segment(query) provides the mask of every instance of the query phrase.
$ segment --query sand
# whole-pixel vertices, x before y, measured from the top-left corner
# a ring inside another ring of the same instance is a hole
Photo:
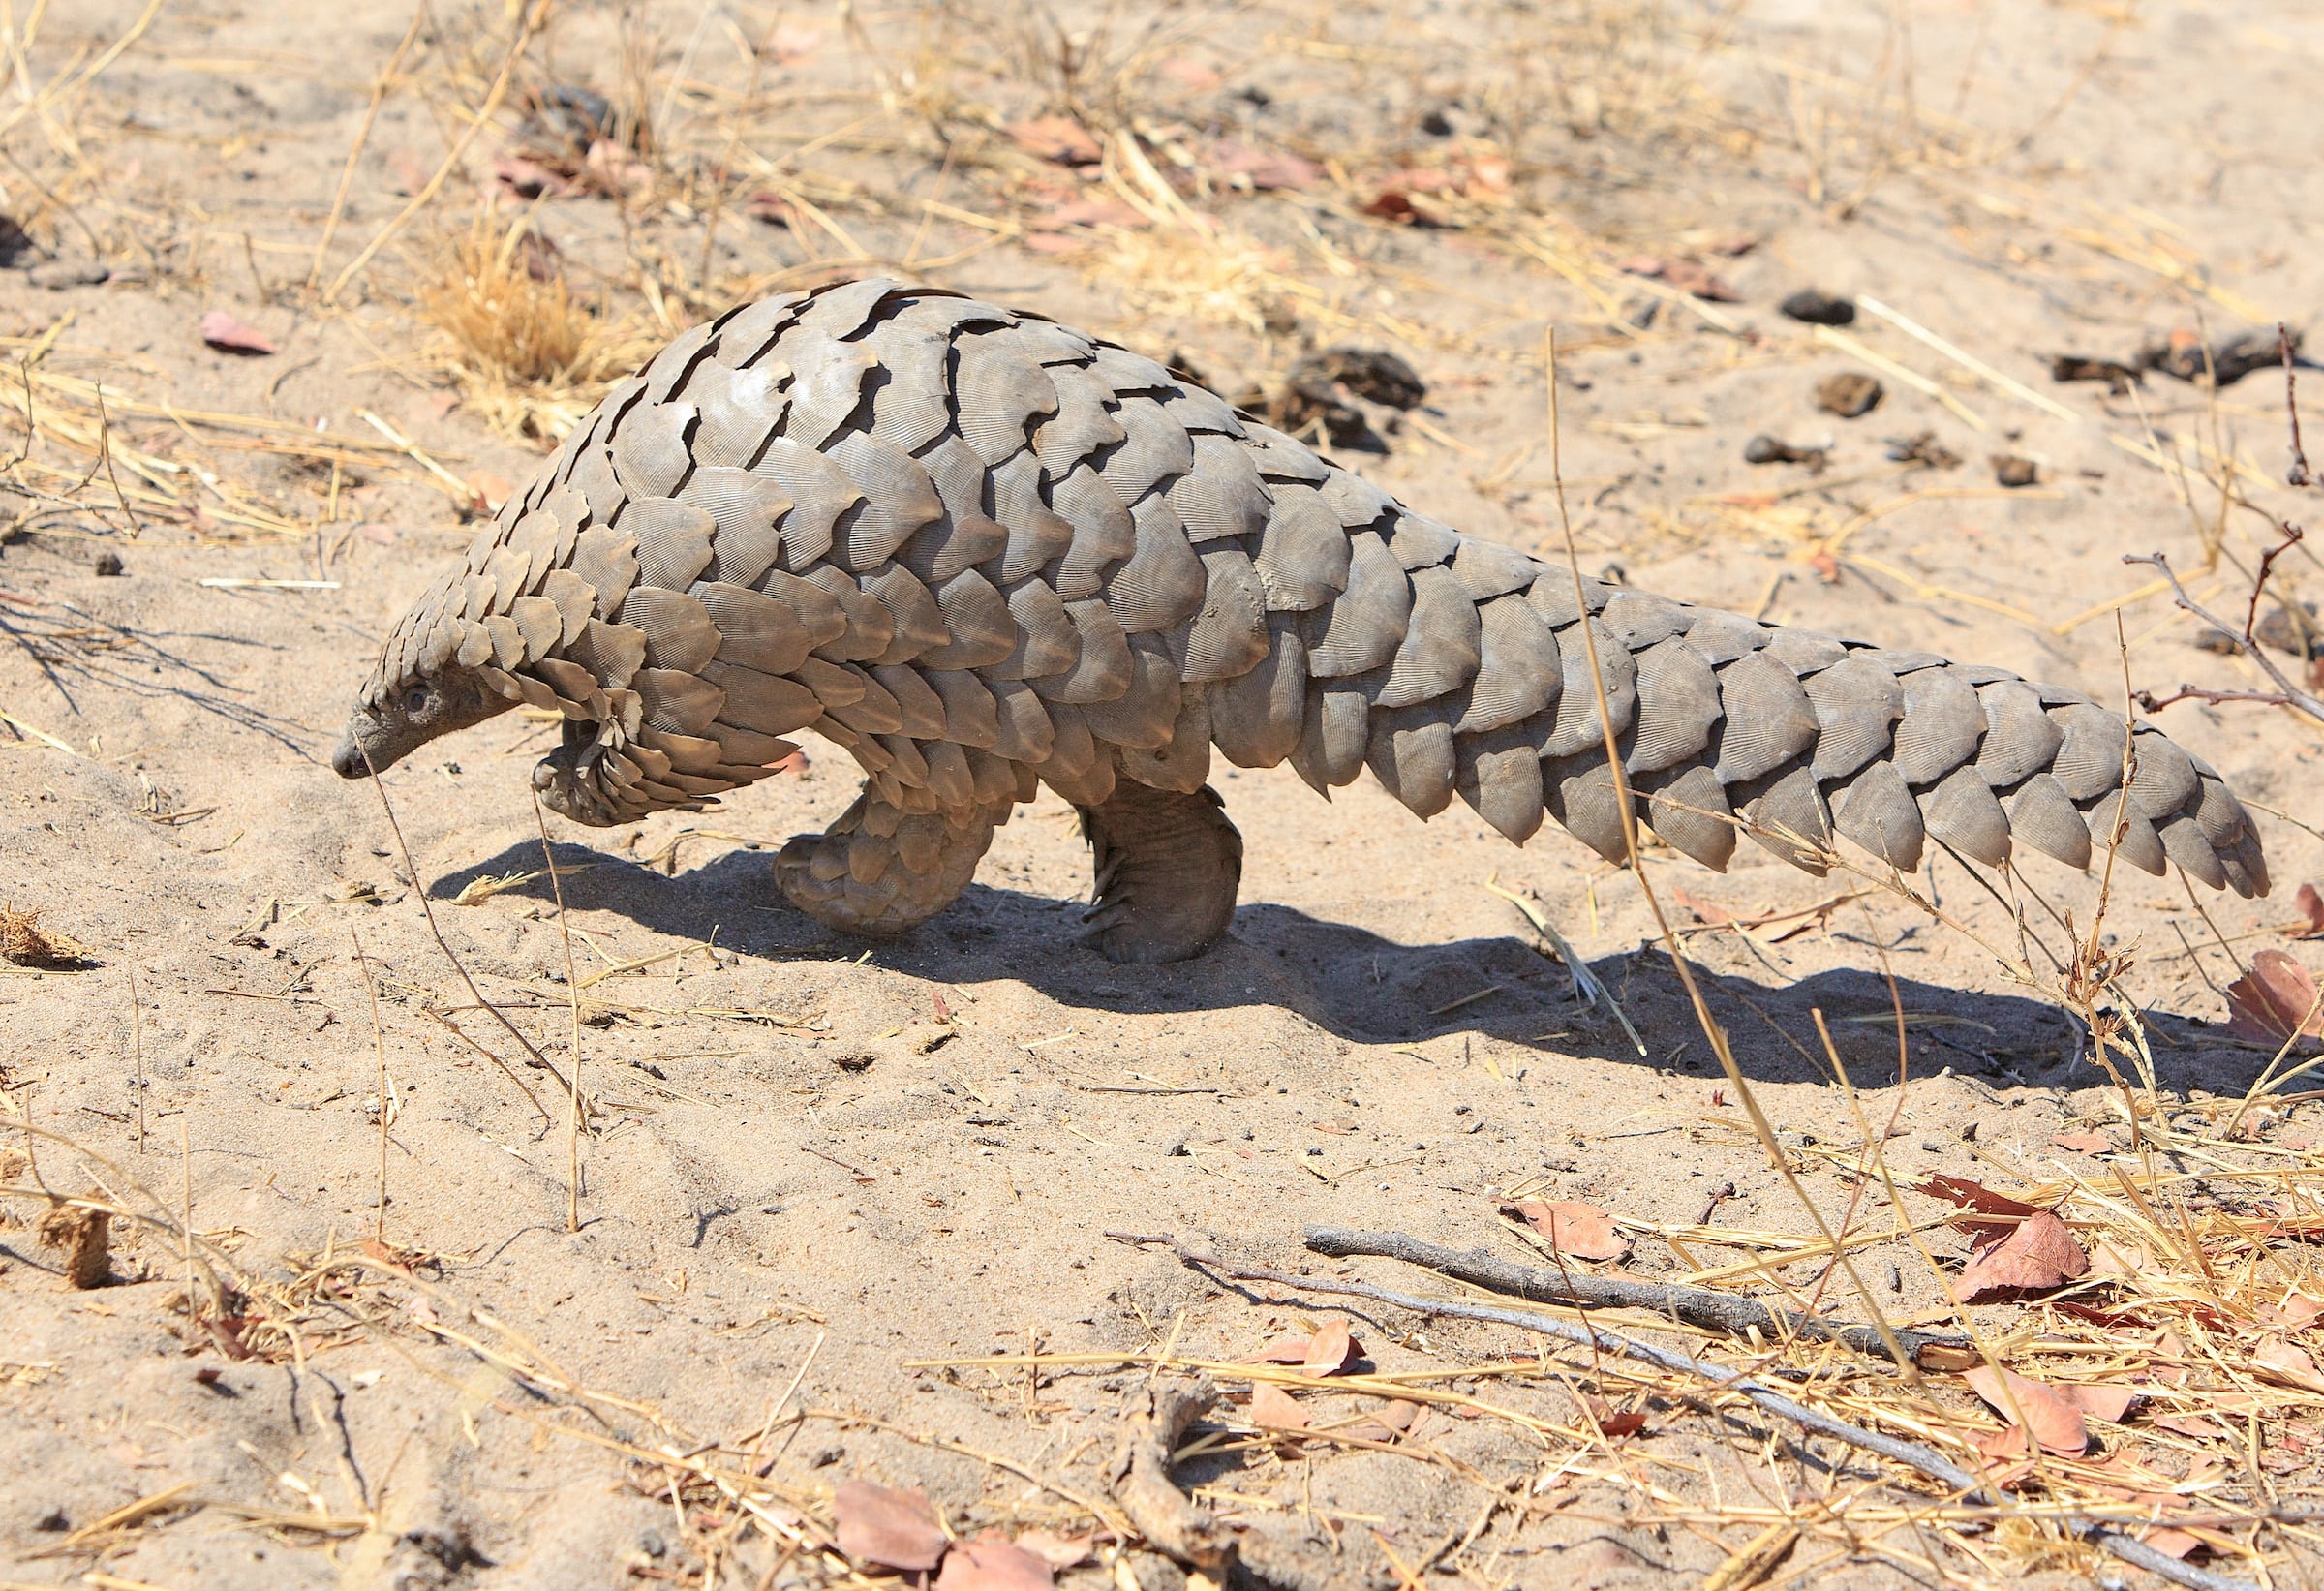
[[[1123,1362],[1083,1372],[934,1367],[919,1362],[1041,1350],[1228,1360],[1339,1315],[1389,1371],[1455,1368],[1532,1350],[1508,1330],[1227,1285],[1109,1237],[1160,1232],[1279,1268],[1416,1283],[1379,1261],[1340,1268],[1302,1253],[1303,1223],[1371,1226],[1539,1256],[1504,1227],[1511,1191],[1589,1203],[1637,1226],[1628,1271],[1649,1280],[1814,1234],[1708,1048],[1636,883],[1552,830],[1514,850],[1461,808],[1418,823],[1368,780],[1320,802],[1290,771],[1225,772],[1217,784],[1248,842],[1241,910],[1214,953],[1179,967],[1107,965],[1076,940],[1088,861],[1054,796],[1019,810],[961,903],[897,940],[830,935],[781,900],[771,849],[836,815],[855,780],[837,749],[704,812],[593,832],[549,819],[566,906],[558,913],[527,786],[554,726],[509,717],[438,743],[381,789],[336,779],[326,760],[352,690],[406,602],[470,536],[443,477],[521,482],[539,454],[454,386],[410,306],[433,238],[465,226],[512,115],[474,141],[441,197],[328,306],[304,284],[374,78],[409,18],[375,3],[162,12],[84,91],[17,116],[1,181],[57,260],[105,263],[112,279],[40,287],[0,272],[0,332],[111,395],[353,438],[341,468],[231,443],[289,434],[118,417],[142,455],[176,461],[129,535],[103,474],[51,436],[0,544],[0,899],[88,946],[88,964],[0,971],[0,1143],[35,1145],[46,1184],[150,1214],[115,1225],[111,1286],[76,1292],[25,1199],[0,1228],[0,1575],[12,1583],[191,1586],[703,1584],[718,1501],[637,1454],[755,1452],[804,1500],[859,1476],[922,1487],[960,1534],[1042,1525],[1070,1535],[1103,1493],[1126,1392]],[[1182,356],[1229,392],[1273,380],[1302,343],[1355,341],[1401,352],[1430,392],[1366,473],[1463,531],[1560,554],[1542,345],[1562,344],[1560,450],[1582,566],[1675,597],[1997,664],[2119,700],[2262,684],[2124,557],[2158,551],[2239,616],[2269,531],[2260,512],[2220,507],[2209,449],[2251,462],[2245,490],[2286,514],[2283,379],[2271,371],[2217,392],[2151,376],[2135,395],[2052,382],[2059,352],[2126,356],[2146,336],[2289,320],[2324,302],[2324,267],[2307,245],[2323,22],[2248,3],[1536,16],[1472,4],[1252,8],[1155,17],[1138,54],[1070,89],[1104,126],[1131,101],[1221,139],[1341,160],[1353,176],[1194,200],[1224,234],[1079,229],[1055,207],[1091,184],[990,136],[950,168],[927,130],[1055,108],[1030,23],[947,31],[911,11],[788,16],[759,84],[746,165],[720,135],[749,72],[729,37],[775,21],[732,7],[650,9],[665,90],[682,62],[707,86],[660,106],[699,168],[770,170],[893,273],[919,275]],[[1747,847],[1720,877],[1664,852],[1650,862],[1739,1063],[1818,1209],[1892,1231],[1886,1195],[1851,1170],[1864,1143],[1816,1035],[1819,1012],[1892,1169],[2023,1187],[2072,1159],[2060,1135],[2124,1138],[2079,1022],[2003,961],[2021,949],[2012,913],[1946,862],[1918,880],[1942,921],[1867,876],[1813,878]],[[1177,1477],[1210,1496],[1285,1584],[1694,1582],[1759,1528],[1685,1523],[1709,1498],[1794,1506],[1865,1484],[1813,1456],[1668,1403],[1614,1449],[1442,1415],[1427,1454],[1330,1447],[1196,1458]],[[2267,1063],[2225,1032],[2221,987],[2282,932],[2299,883],[2324,875],[2316,796],[2324,739],[2280,708],[2172,705],[2160,721],[2255,803],[2278,891],[2267,901],[2190,896],[2178,880],[2117,872],[2102,942],[2147,1020],[2163,1115],[2240,1095]],[[720,286],[845,273],[830,229],[729,209],[699,275],[700,197],[542,200],[539,228],[586,293],[680,325]],[[407,203],[399,170],[424,179],[493,79],[505,19],[441,9],[405,83],[384,100],[317,290]],[[271,1305],[301,1338],[187,1317],[187,1262],[169,1221],[290,1289],[325,1251],[376,1262]],[[1804,1544],[1770,1583],[1993,1583],[1957,1551],[1916,1568],[1912,1531]],[[1855,1251],[1872,1299],[1833,1276],[1836,1317],[1948,1322],[1948,1271],[1889,1239]],[[1868,296],[1999,370],[2006,391],[1868,309],[1844,333],[1934,391],[1819,338],[1775,306],[1808,285]],[[620,82],[619,29],[608,12],[556,21],[530,81]],[[32,55],[37,82],[86,62],[138,19],[120,0],[47,15]],[[1538,1374],[1455,1384],[1570,1433],[1581,1430],[1579,1382]],[[1471,172],[1419,228],[1362,212],[1399,168]],[[727,1545],[719,1585],[821,1580],[809,1555]],[[1734,301],[1693,299],[1618,262],[1698,256]],[[591,1104],[568,1183],[569,956]],[[1622,1014],[1577,997],[1574,973],[1500,890],[1534,901]],[[1148,1549],[1067,1571],[1064,1583],[1181,1583]],[[2086,931],[2100,883],[2036,859],[2023,871]],[[1887,386],[1867,416],[1819,411],[1818,381],[1869,369]],[[1751,435],[1830,448],[1824,474],[1742,461]],[[245,357],[204,347],[197,323],[227,309],[276,348]],[[1906,474],[1887,441],[1931,432],[1963,462]],[[2263,1113],[2264,1142],[2315,1132],[2314,1103]],[[1981,1331],[2027,1329],[2019,1302],[1969,1310]],[[1997,486],[1989,454],[2036,462],[2034,485]],[[1479,151],[1511,155],[1512,190],[1473,177]],[[1967,1235],[1937,1223],[1918,1241],[1949,1267]],[[1098,54],[1129,58],[1140,17],[1117,16]],[[2030,905],[2031,929],[2062,956],[2073,934]],[[1653,1234],[1716,1225],[1689,1258]]]

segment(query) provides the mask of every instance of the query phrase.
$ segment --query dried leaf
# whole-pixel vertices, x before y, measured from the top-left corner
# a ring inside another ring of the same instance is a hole
[[[1592,1397],[1587,1400],[1596,1424],[1606,1438],[1615,1439],[1634,1434],[1645,1427],[1648,1415],[1642,1410],[1619,1410],[1601,1399]]]
[[[2057,1390],[2087,1416],[2112,1423],[2121,1423],[2127,1410],[2144,1395],[2135,1388],[2096,1384],[2071,1384]]]
[[[1388,190],[1381,193],[1363,206],[1363,213],[1376,218],[1406,225],[1425,226],[1430,224],[1429,219],[1415,205],[1409,193],[1399,190]]]
[[[2183,1530],[2165,1527],[2150,1529],[2141,1539],[2144,1545],[2174,1559],[2184,1559],[2203,1544],[2197,1537]]]
[[[970,1540],[957,1542],[945,1555],[936,1582],[937,1591],[1047,1591],[1054,1583],[1054,1567],[1043,1557],[1010,1542],[997,1531],[989,1530]]]
[[[2043,1210],[2025,1217],[2006,1238],[1993,1244],[1967,1267],[1951,1292],[1956,1301],[1973,1301],[1996,1293],[2049,1290],[2085,1275],[2092,1267],[2088,1255],[2058,1216]]]
[[[2324,1312],[2324,1301],[2298,1291],[2288,1293],[2279,1304],[2262,1306],[2258,1313],[2263,1322],[2287,1331],[2302,1330],[2314,1323]]]
[[[199,323],[199,334],[207,345],[218,351],[247,356],[268,355],[277,352],[276,344],[229,311],[213,310],[204,315]]]
[[[1515,1207],[1515,1212],[1538,1232],[1546,1237],[1559,1254],[1586,1260],[1617,1260],[1629,1253],[1631,1245],[1616,1230],[1608,1212],[1592,1205],[1567,1201],[1546,1202],[1528,1200]]]
[[[1312,1335],[1301,1361],[1302,1370],[1308,1375],[1327,1376],[1338,1373],[1350,1367],[1360,1356],[1360,1346],[1352,1336],[1345,1320],[1330,1318],[1323,1322]]]
[[[2252,1357],[2262,1378],[2314,1392],[2324,1392],[2324,1378],[2308,1353],[2280,1337],[2269,1336]]]
[[[1651,255],[1636,255],[1619,261],[1617,268],[1625,273],[1660,281],[1698,298],[1719,302],[1738,302],[1740,297],[1733,288],[1713,273],[1698,260],[1692,257],[1667,258]]]
[[[1212,151],[1215,168],[1228,176],[1244,178],[1255,191],[1300,190],[1312,186],[1323,177],[1322,168],[1313,162],[1293,154],[1264,150],[1232,139],[1219,142]]]
[[[1287,1364],[1300,1364],[1304,1363],[1313,1333],[1290,1333],[1274,1339],[1244,1362]]]
[[[1095,165],[1102,159],[1102,150],[1095,138],[1079,124],[1063,116],[1050,115],[1010,124],[1005,131],[1020,147],[1039,158],[1073,167]]]
[[[1965,1373],[1964,1379],[1984,1402],[2005,1420],[2022,1423],[2044,1451],[2069,1456],[2082,1454],[2088,1445],[2088,1431],[2081,1409],[2053,1388],[2014,1373],[1981,1365]]]
[[[2038,1208],[1997,1192],[1968,1179],[1941,1173],[1934,1174],[1924,1182],[1917,1185],[1915,1191],[1983,1213],[2009,1216],[2027,1216],[2037,1212]]]
[[[2073,1152],[2095,1154],[2108,1152],[2114,1148],[2113,1141],[2104,1134],[2093,1132],[2053,1135],[2051,1142],[2054,1147]]]
[[[1050,208],[1042,217],[1044,225],[1054,228],[1110,226],[1134,229],[1149,225],[1147,217],[1120,200],[1104,197],[1079,196],[1064,200]]]
[[[2229,1029],[2235,1036],[2257,1043],[2278,1045],[2295,1035],[2324,1037],[2324,1012],[2318,1009],[2319,995],[2314,977],[2285,952],[2270,949],[2254,953],[2249,973],[2232,983],[2226,992],[2230,1013]]]
[[[1293,1395],[1271,1383],[1258,1382],[1253,1385],[1249,1417],[1255,1424],[1273,1429],[1303,1430],[1309,1426],[1309,1415]]]
[[[2305,920],[2305,928],[2295,925],[2291,931],[2298,937],[2324,935],[2324,897],[2313,883],[2304,883],[2296,894],[2294,904]]]
[[[2157,1428],[2195,1439],[2227,1440],[2228,1432],[2216,1423],[2199,1415],[2170,1415],[2156,1417],[2153,1423]]]
[[[1068,1538],[1039,1528],[1023,1531],[1017,1539],[1016,1545],[1041,1558],[1055,1570],[1070,1569],[1091,1559],[1094,1541],[1093,1532]]]
[[[857,1479],[841,1484],[835,1491],[834,1504],[839,1547],[850,1558],[905,1571],[933,1569],[944,1554],[948,1540],[929,1501],[919,1487],[906,1492]]]

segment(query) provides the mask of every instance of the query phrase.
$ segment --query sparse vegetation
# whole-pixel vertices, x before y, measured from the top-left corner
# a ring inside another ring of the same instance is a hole
[[[483,4],[410,12],[351,4],[215,20],[158,7],[32,8],[0,134],[0,867],[30,905],[0,912],[0,1576],[113,1585],[494,1584],[566,1575],[693,1587],[865,1585],[1222,1583],[1231,1554],[1273,1583],[1576,1584],[1645,1573],[1730,1590],[2174,1580],[2215,1591],[2314,1581],[2324,1473],[2324,1099],[2317,1060],[2319,680],[2302,627],[2324,575],[2272,326],[2319,300],[2313,263],[2279,232],[2311,59],[2157,9],[1830,7],[1794,25],[1735,6],[911,4],[894,10]],[[1054,902],[1085,884],[1071,810],[1050,795],[997,841],[976,898],[896,947],[828,941],[775,903],[764,850],[844,803],[844,760],[820,747],[727,814],[536,837],[523,773],[560,732],[554,713],[501,719],[379,789],[330,781],[322,729],[391,618],[602,395],[669,338],[749,297],[857,273],[919,277],[1079,321],[1242,394],[1345,344],[1388,352],[1425,380],[1366,471],[1448,523],[1737,609],[2043,671],[2167,721],[2257,796],[2278,891],[2226,905],[2097,860],[2091,877],[1939,858],[1911,880],[1836,849],[1826,879],[1693,871],[1640,827],[1641,882],[1549,836],[1512,853],[1454,811],[1422,830],[1352,788],[1332,817],[1269,807],[1269,890],[1217,961],[1159,975],[1099,967],[1056,934]],[[1654,1363],[1471,1310],[1516,1303],[1300,1243],[1310,1217],[1690,1296],[1695,1314],[1523,1304],[1658,1350]],[[2180,100],[2220,107],[2190,178]],[[1943,1346],[1900,1365],[1862,1331]],[[1834,377],[1874,400],[1816,407]]]

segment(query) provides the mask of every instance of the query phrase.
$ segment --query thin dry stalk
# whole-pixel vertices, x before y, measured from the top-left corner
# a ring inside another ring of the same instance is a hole
[[[384,1215],[388,1201],[387,1185],[391,1092],[383,1043],[383,1034],[379,1006],[377,979],[357,933],[351,925],[350,931],[357,964],[362,968],[369,997],[377,1068],[377,1093],[379,1116],[377,1198],[374,1239],[384,1247]]]
[[[374,83],[371,98],[351,147],[332,201],[332,205],[318,241],[306,281],[307,290],[312,291],[321,277],[323,263],[345,211],[358,166],[382,107],[396,82],[398,72],[417,38],[429,11],[424,0],[420,1],[403,37]]]
[[[568,1232],[579,1232],[578,1204],[580,1185],[581,1095],[579,1086],[582,1063],[580,988],[572,948],[570,924],[537,790],[533,792],[533,804],[546,870],[552,885],[566,969],[570,1033],[571,1090],[568,1117]]]
[[[530,0],[515,11],[511,35],[497,75],[482,104],[469,120],[437,170],[399,213],[381,229],[334,279],[321,300],[326,305],[335,301],[348,283],[415,216],[435,199],[476,136],[493,121],[513,80],[514,69],[534,37],[545,26],[553,9],[552,0]]]
[[[143,1062],[141,1033],[141,1005],[138,993],[135,966],[132,963],[127,967],[133,1024],[133,1056],[136,1117],[135,1141],[137,1151],[140,1156],[144,1153],[146,1138],[146,1086]]]
[[[433,914],[432,906],[382,780],[365,750],[365,767],[378,793],[406,870],[434,940],[479,1006],[491,1014],[528,1055],[577,1099],[578,1088],[552,1065],[498,1006],[484,996],[464,964],[445,940]],[[538,1102],[504,1060],[474,1045],[495,1062],[539,1109]]]

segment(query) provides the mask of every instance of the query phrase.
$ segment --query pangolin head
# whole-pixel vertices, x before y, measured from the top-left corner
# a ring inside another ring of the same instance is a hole
[[[437,737],[481,722],[514,704],[494,689],[481,669],[459,661],[471,629],[483,638],[483,627],[460,616],[461,588],[449,576],[431,587],[395,627],[363,687],[331,762],[342,778],[358,779],[375,770],[382,772]]]

